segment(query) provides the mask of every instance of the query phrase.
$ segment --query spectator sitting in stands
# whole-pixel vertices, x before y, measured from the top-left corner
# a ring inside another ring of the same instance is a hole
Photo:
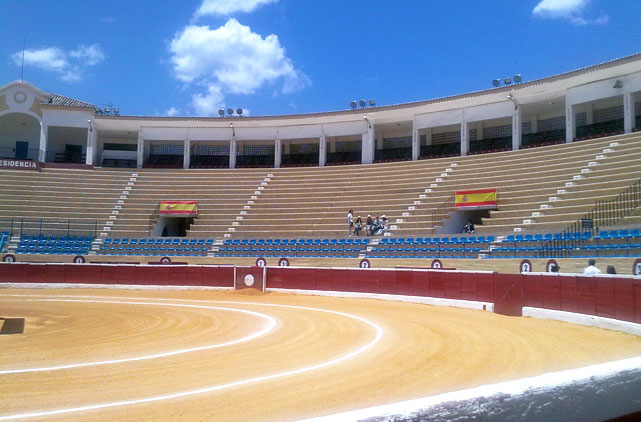
[[[474,233],[475,230],[474,225],[471,220],[468,220],[467,224],[464,226],[463,233]]]
[[[360,233],[363,227],[362,222],[362,220],[360,216],[358,216],[355,222],[353,232],[355,236],[360,236]]]
[[[606,268],[606,273],[609,274],[617,274],[614,266],[612,265],[608,265]]]
[[[588,266],[584,270],[584,274],[587,275],[597,275],[601,274],[601,271],[595,266],[596,262],[595,259],[591,258],[588,262]]]
[[[388,220],[386,216],[387,215],[382,215],[381,218],[381,222],[379,228],[377,232],[378,235],[383,235],[388,229]]]
[[[371,231],[373,226],[374,226],[374,223],[370,214],[367,217],[365,229],[367,235],[371,235]]]
[[[377,215],[370,230],[370,235],[375,235],[378,231],[380,229],[381,221],[379,216]]]

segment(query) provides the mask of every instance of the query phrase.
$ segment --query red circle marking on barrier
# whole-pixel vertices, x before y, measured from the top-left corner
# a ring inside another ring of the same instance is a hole
[[[553,272],[552,270],[553,266],[558,267],[558,264],[556,260],[554,259],[549,259],[546,264],[546,271],[549,272]]]
[[[519,269],[520,267],[520,273],[527,273],[532,272],[533,267],[531,261],[527,259],[523,259],[520,263]]]
[[[286,258],[281,258],[278,263],[278,266],[283,267],[287,267],[291,264],[289,264],[289,260]]]
[[[78,264],[82,264],[86,262],[85,258],[82,256],[80,255],[78,255],[73,258],[73,263]]]
[[[359,268],[371,268],[371,264],[369,260],[365,258],[359,262]]]
[[[160,259],[160,263],[165,264],[170,264],[171,262],[171,258],[165,256]]]
[[[443,264],[441,260],[439,259],[434,259],[431,264],[431,268],[434,269],[441,269],[443,268]]]
[[[267,264],[266,259],[262,257],[256,260],[255,265],[259,267],[265,267]]]
[[[632,272],[633,275],[641,275],[641,258],[637,258],[634,262]]]
[[[16,262],[16,259],[14,255],[12,254],[5,254],[3,258],[3,262],[6,262],[11,263]]]

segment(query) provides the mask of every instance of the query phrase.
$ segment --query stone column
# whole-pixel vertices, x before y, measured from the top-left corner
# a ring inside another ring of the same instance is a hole
[[[139,132],[138,135],[137,157],[137,168],[141,168],[143,167],[144,159],[145,140],[142,137],[141,132]]]
[[[514,111],[512,118],[512,150],[517,150],[521,148],[522,142],[522,117],[521,108],[517,107]]]
[[[237,147],[237,142],[234,135],[233,134],[230,140],[229,153],[229,168],[233,169],[234,168],[236,167]]]
[[[635,116],[634,103],[632,93],[624,93],[623,96],[623,103],[624,125],[624,133],[631,133],[633,128],[635,125]]]
[[[282,159],[282,143],[281,139],[275,139],[275,143],[274,164],[274,168],[279,168],[281,167]]]
[[[89,123],[87,136],[86,159],[86,165],[101,165],[97,161],[98,150],[97,143],[97,131],[93,126],[93,122]]]
[[[366,132],[362,134],[362,158],[361,160],[362,164],[372,164],[374,160],[375,136],[374,123],[368,119],[364,119],[366,127]]]
[[[326,136],[324,135],[320,137],[319,142],[319,166],[322,167],[326,165],[327,152],[326,149]]]
[[[573,104],[568,104],[566,99],[566,143],[572,143],[575,137],[576,133],[575,107]]]
[[[417,161],[420,155],[420,137],[418,133],[418,130],[416,126],[416,120],[414,117],[412,124],[412,161]]]
[[[189,169],[190,167],[191,146],[191,140],[187,138],[187,139],[184,140],[183,163],[183,168],[185,169]]]
[[[39,150],[38,161],[42,162],[46,162],[46,155],[48,139],[48,126],[43,122],[41,122],[40,137]]]
[[[462,124],[461,122],[461,137],[460,135],[461,141],[460,140],[461,147],[461,156],[466,156],[469,152],[469,135],[468,124],[467,122],[463,122]]]

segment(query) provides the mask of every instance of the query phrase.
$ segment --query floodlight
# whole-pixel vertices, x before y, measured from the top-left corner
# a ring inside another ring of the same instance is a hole
[[[227,111],[228,115],[233,115],[233,111],[234,112],[232,108],[228,108]]]
[[[111,109],[109,107],[105,107],[104,110],[105,114],[109,114],[111,113]]]
[[[223,117],[225,113],[224,109],[219,109],[218,112],[219,116]]]
[[[374,107],[376,104],[375,100],[371,99],[369,101],[369,105],[370,107]]]
[[[499,87],[500,85],[500,80],[498,79],[493,79],[492,81],[492,85],[495,87]]]
[[[365,100],[361,99],[358,103],[360,107],[365,107],[366,103]]]
[[[520,74],[515,74],[513,77],[514,82],[516,83],[520,83],[522,80],[522,75]]]
[[[236,111],[236,112],[238,115],[242,115],[243,114],[243,110],[240,108],[239,107]]]
[[[512,82],[510,78],[508,77],[509,78],[504,78],[503,81],[505,85],[510,85]]]
[[[120,114],[119,109],[119,108],[114,107],[113,111],[115,115],[119,115]]]

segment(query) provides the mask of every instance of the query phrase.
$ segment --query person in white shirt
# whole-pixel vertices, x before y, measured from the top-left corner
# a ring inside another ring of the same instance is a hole
[[[596,262],[595,259],[589,259],[588,263],[588,267],[585,268],[583,273],[585,274],[583,275],[597,275],[601,274],[601,271],[595,266]]]
[[[348,226],[348,236],[351,237],[352,233],[352,229],[354,224],[353,217],[353,211],[351,208],[348,212],[347,218]]]

